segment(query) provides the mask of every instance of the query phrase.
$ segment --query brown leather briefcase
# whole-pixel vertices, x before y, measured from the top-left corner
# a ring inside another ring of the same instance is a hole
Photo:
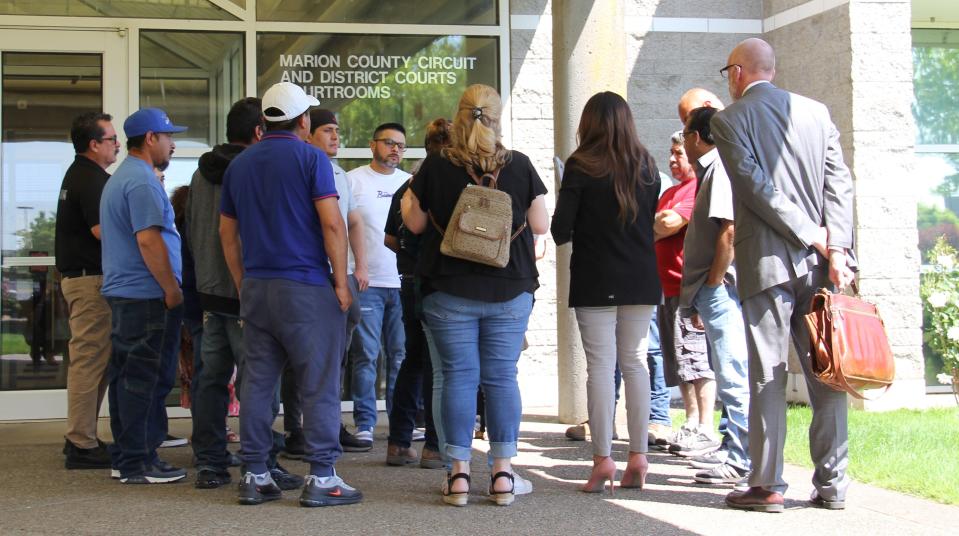
[[[810,355],[813,369],[820,381],[835,390],[844,391],[859,399],[875,399],[863,395],[859,390],[884,388],[888,390],[895,376],[895,362],[883,322],[875,305],[858,299],[858,287],[852,285],[857,297],[831,293],[826,289],[820,289],[813,297],[809,313],[805,317],[811,339]]]

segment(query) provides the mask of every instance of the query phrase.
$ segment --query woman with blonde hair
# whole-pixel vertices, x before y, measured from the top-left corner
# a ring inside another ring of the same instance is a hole
[[[428,155],[402,201],[403,222],[413,233],[424,233],[417,272],[422,282],[424,320],[437,352],[442,375],[439,414],[446,442],[445,453],[453,463],[443,488],[443,501],[451,505],[466,506],[470,487],[470,466],[477,389],[481,384],[487,399],[486,409],[492,467],[489,497],[498,505],[509,505],[514,499],[516,488],[510,458],[515,457],[522,405],[516,377],[518,361],[538,281],[533,248],[533,234],[543,234],[549,229],[544,197],[546,188],[526,155],[502,147],[500,129],[501,99],[495,89],[481,84],[468,87],[461,97],[451,130],[451,145],[440,153]],[[462,190],[486,174],[494,175],[496,188],[509,194],[512,201],[512,232],[520,231],[511,243],[508,265],[499,268],[444,255],[439,251],[444,232]]]
[[[611,494],[616,470],[611,454],[615,400],[613,376],[617,362],[623,377],[630,444],[627,464],[620,488],[643,487],[648,466],[646,458],[650,387],[646,358],[648,330],[651,316],[662,295],[654,249],[653,222],[660,186],[659,175],[654,161],[638,139],[632,115],[624,98],[612,92],[601,92],[589,99],[583,111],[577,134],[579,145],[567,162],[551,228],[557,246],[572,241],[573,249],[570,265],[569,306],[574,308],[587,360],[587,403],[593,450],[593,467],[589,480],[581,489],[586,492],[603,492],[608,479]]]

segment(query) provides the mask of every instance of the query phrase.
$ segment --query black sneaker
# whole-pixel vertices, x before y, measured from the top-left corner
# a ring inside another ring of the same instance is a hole
[[[373,443],[371,437],[369,440],[359,439],[355,436],[347,431],[344,425],[341,425],[339,440],[343,451],[348,452],[366,452],[372,449]]]
[[[275,464],[277,465],[269,471],[274,482],[282,490],[292,490],[297,489],[304,485],[304,479],[297,475],[292,474],[279,464]]]
[[[152,484],[173,483],[185,479],[187,475],[186,470],[169,465],[164,463],[162,466],[151,465],[147,465],[142,473],[131,475],[127,477],[121,477],[120,482],[124,484]]]
[[[231,483],[231,476],[227,470],[220,470],[207,466],[198,469],[196,476],[195,487],[199,489],[214,489]]]
[[[242,505],[256,505],[282,498],[282,491],[276,484],[270,475],[266,475],[266,481],[262,483],[258,483],[255,475],[251,472],[246,472],[241,482],[238,487],[238,502]]]
[[[304,487],[299,500],[301,506],[308,507],[318,507],[354,504],[362,501],[363,497],[361,492],[348,485],[334,472],[333,476],[328,478],[325,483],[321,483],[318,477],[311,475],[307,475]]]
[[[69,440],[65,440],[63,451],[65,455],[65,469],[102,469],[111,467],[111,457],[104,444],[98,441],[98,445],[90,449],[84,449],[77,447]]]
[[[279,453],[284,457],[290,459],[301,459],[305,454],[305,439],[302,433],[290,433],[285,439],[285,448]]]

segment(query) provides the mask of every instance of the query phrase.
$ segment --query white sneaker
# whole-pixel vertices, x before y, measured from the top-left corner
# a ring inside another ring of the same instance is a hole
[[[514,495],[523,495],[532,493],[533,489],[532,482],[524,478],[514,469],[513,471],[513,475]]]
[[[358,440],[372,443],[373,437],[372,430],[358,430],[352,435]]]

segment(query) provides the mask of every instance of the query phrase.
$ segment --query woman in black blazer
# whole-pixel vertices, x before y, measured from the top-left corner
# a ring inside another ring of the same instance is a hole
[[[653,233],[653,221],[660,184],[655,162],[638,139],[632,115],[624,98],[612,92],[602,92],[593,96],[585,106],[577,133],[579,145],[567,162],[551,227],[552,235],[557,245],[573,241],[570,271],[569,307],[574,307],[587,360],[587,398],[593,448],[593,470],[582,492],[602,492],[608,479],[611,494],[617,466],[610,456],[615,402],[613,379],[615,366],[619,364],[623,376],[630,443],[627,465],[620,484],[622,488],[643,487],[648,466],[646,458],[650,387],[646,358],[648,326],[656,304],[660,302],[662,293],[657,272]]]

